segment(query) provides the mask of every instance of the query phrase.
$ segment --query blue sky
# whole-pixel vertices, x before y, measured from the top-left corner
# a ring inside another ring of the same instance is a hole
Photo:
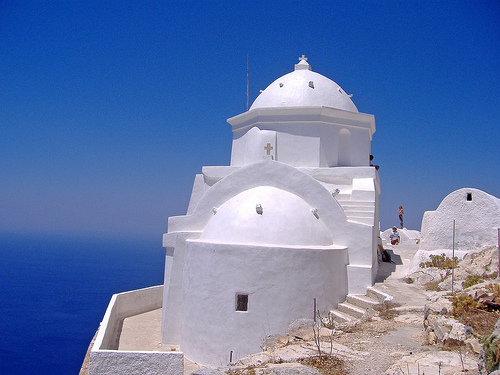
[[[246,62],[249,55],[251,103],[273,80],[289,72],[304,53],[313,70],[334,80],[347,91],[360,111],[375,115],[377,129],[371,145],[375,163],[381,165],[381,225],[383,229],[397,223],[397,206],[404,205],[407,228],[419,229],[424,210],[434,210],[446,195],[461,187],[476,187],[500,198],[499,170],[500,108],[500,5],[491,1],[255,1],[247,2],[225,1],[1,1],[0,5],[0,232],[68,234],[114,236],[159,236],[166,230],[168,216],[185,214],[195,174],[205,165],[229,165],[232,135],[227,119],[246,110]]]

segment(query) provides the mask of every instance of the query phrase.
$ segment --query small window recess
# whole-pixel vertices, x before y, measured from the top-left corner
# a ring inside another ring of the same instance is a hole
[[[244,312],[248,311],[248,294],[236,294],[236,311],[239,311]]]
[[[472,201],[472,193],[467,193],[467,201]]]

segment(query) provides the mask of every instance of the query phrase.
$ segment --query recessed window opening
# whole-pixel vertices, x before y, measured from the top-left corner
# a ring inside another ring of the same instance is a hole
[[[472,193],[467,193],[467,201],[472,201]]]
[[[237,294],[236,297],[236,311],[248,311],[248,294]]]

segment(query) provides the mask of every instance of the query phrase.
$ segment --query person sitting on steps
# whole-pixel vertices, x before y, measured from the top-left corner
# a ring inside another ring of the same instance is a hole
[[[395,226],[391,229],[394,231],[390,234],[391,244],[391,245],[395,245],[399,244],[399,233],[396,227]]]

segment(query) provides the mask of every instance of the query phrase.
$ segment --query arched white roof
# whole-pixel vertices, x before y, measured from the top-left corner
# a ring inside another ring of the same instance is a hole
[[[453,249],[470,251],[484,246],[497,244],[498,227],[500,227],[500,199],[478,189],[472,188],[461,188],[447,195],[435,211],[425,211],[422,222],[420,250]],[[453,240],[453,221],[455,221],[455,237]]]
[[[354,112],[359,112],[352,101],[350,96],[336,83],[323,75],[313,72],[305,57],[301,57],[299,63],[295,65],[295,70],[279,78],[269,85],[257,98],[252,105],[250,109],[277,107],[329,107]]]
[[[200,240],[210,242],[244,244],[290,246],[329,246],[333,244],[333,239],[328,229],[319,217],[307,203],[295,194],[270,186],[260,186],[241,192],[226,202],[218,208],[215,215],[211,218],[203,232]]]

